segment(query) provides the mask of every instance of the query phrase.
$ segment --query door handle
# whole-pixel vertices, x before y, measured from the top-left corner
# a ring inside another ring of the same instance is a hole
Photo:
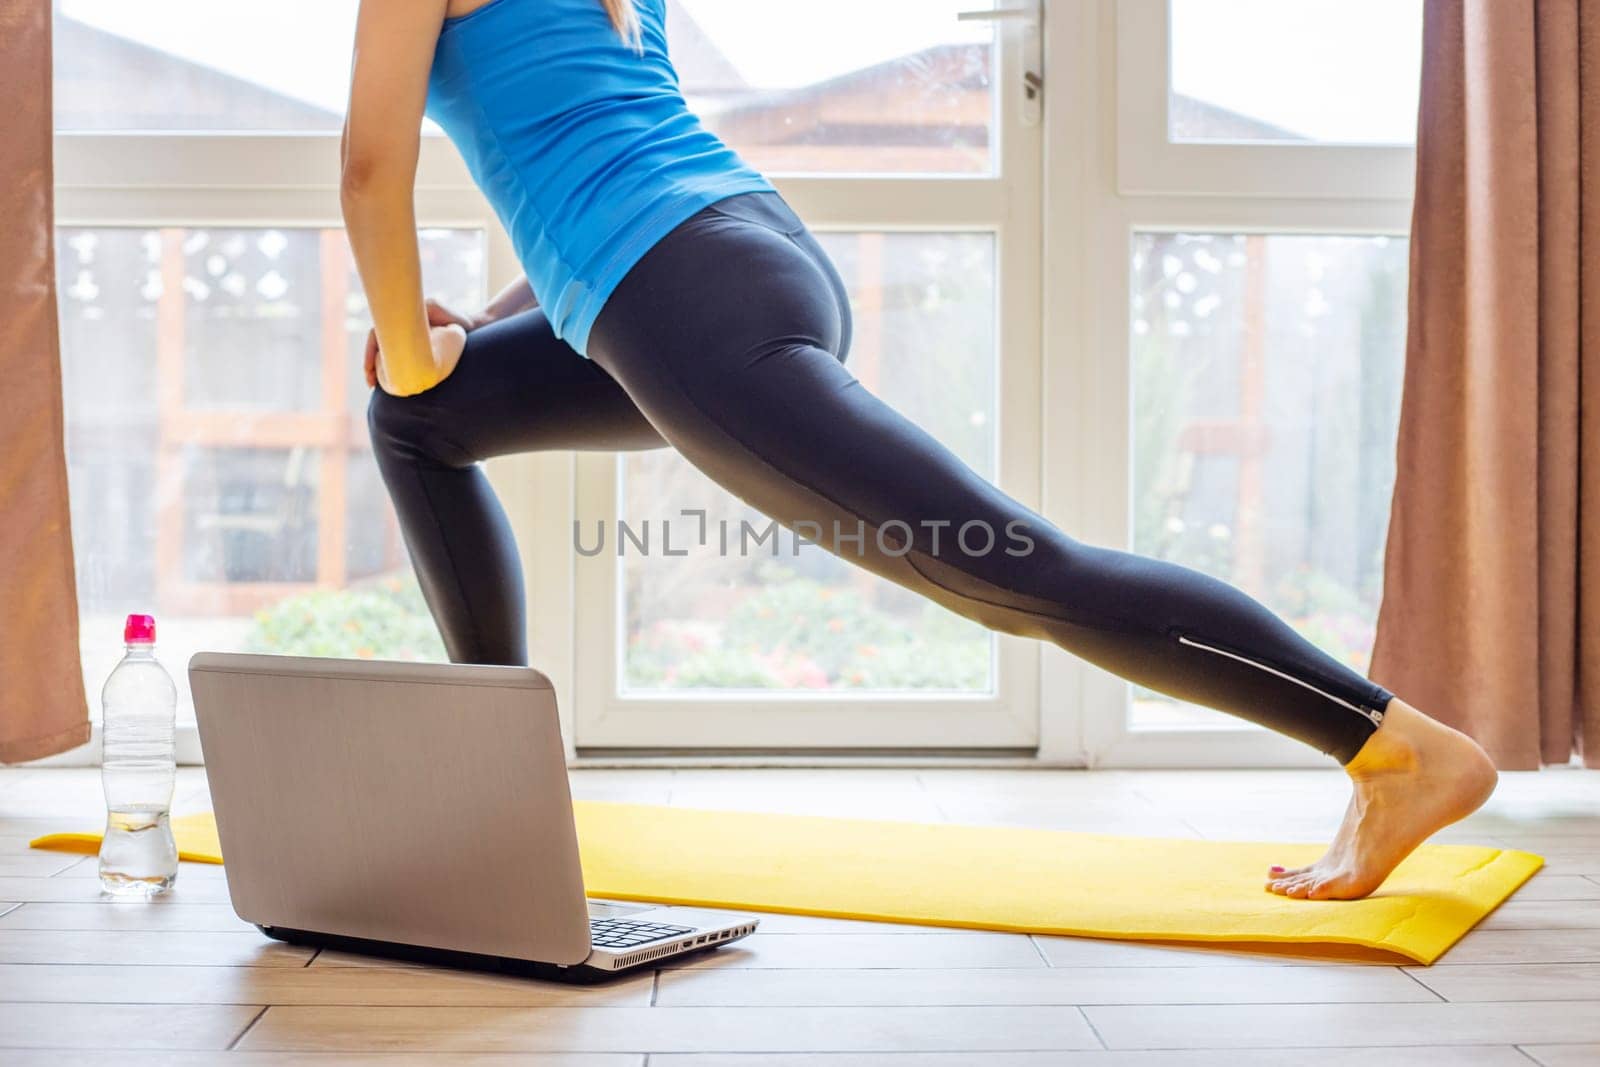
[[[1036,126],[1042,119],[1044,73],[1043,68],[1042,37],[1043,0],[1030,0],[1027,6],[995,8],[961,11],[956,14],[958,21],[978,22],[982,21],[1019,24],[1020,33],[1020,60],[1022,84],[1019,99],[1018,120],[1025,126]]]
[[[1033,10],[1022,8],[995,8],[957,12],[957,19],[961,21],[992,21],[1026,19],[1037,19],[1037,13]]]

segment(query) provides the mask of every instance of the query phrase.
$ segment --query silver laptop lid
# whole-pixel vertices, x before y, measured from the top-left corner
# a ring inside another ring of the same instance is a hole
[[[589,924],[554,692],[547,677],[530,668],[410,663],[199,652],[188,666],[232,905],[243,920],[263,925],[571,965],[590,955]]]

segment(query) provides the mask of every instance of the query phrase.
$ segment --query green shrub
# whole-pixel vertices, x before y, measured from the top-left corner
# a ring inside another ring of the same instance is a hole
[[[446,660],[445,650],[414,579],[389,578],[366,587],[337,590],[316,590],[291,596],[257,612],[246,643],[247,650],[313,656],[438,661]]]
[[[735,606],[723,625],[665,620],[632,637],[627,651],[627,679],[631,686],[649,689],[850,689],[969,690],[985,688],[990,682],[991,641],[986,631],[938,606],[925,604],[915,627],[871,605],[857,592],[832,588],[775,565],[762,570],[763,584]]]

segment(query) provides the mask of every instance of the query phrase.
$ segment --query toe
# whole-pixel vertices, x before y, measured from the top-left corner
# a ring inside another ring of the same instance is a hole
[[[1300,876],[1276,878],[1271,884],[1274,892],[1286,896],[1294,896],[1297,888],[1305,880]]]
[[[1287,895],[1299,899],[1304,899],[1309,894],[1311,886],[1315,884],[1316,879],[1306,876],[1302,876],[1290,881],[1286,891]]]

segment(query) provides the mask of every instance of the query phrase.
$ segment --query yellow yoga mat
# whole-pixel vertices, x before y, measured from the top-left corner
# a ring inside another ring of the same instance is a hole
[[[1143,838],[1019,828],[923,824],[578,801],[575,806],[587,891],[597,897],[978,929],[1124,939],[1293,946],[1308,954],[1380,959],[1398,956],[1429,965],[1541,867],[1541,857],[1510,849],[1449,845],[1425,845],[1404,862],[1377,893],[1360,901],[1301,901],[1271,895],[1262,888],[1270,864],[1301,865],[1320,856],[1321,846]],[[174,818],[175,835],[183,859],[222,862],[214,821],[205,813]],[[32,841],[35,847],[91,852],[99,847],[97,834],[55,834]]]

